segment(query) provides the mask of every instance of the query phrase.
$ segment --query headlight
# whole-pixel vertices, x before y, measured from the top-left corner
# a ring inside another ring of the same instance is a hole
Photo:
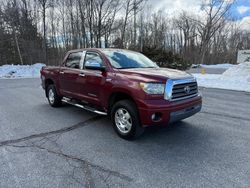
[[[148,94],[164,94],[165,86],[165,84],[155,83],[140,83],[140,87]]]

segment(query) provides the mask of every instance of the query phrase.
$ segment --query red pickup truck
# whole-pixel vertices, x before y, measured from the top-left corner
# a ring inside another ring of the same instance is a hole
[[[41,68],[41,75],[42,85],[49,103],[53,107],[58,107],[64,102],[96,113],[102,115],[110,115],[114,129],[120,137],[127,139],[131,139],[135,138],[143,133],[145,127],[152,126],[161,126],[187,118],[200,111],[202,106],[202,98],[199,92],[196,80],[188,73],[176,70],[164,68],[160,68],[152,61],[140,53],[127,50],[115,49],[79,49],[68,52],[60,66],[56,67],[48,66]]]

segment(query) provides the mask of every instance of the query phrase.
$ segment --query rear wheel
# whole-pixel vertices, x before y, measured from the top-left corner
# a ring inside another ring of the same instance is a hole
[[[114,129],[119,136],[125,139],[130,140],[134,139],[138,137],[144,132],[144,128],[140,125],[139,115],[137,111],[137,109],[135,105],[132,101],[128,100],[124,100],[117,102],[113,107],[111,111],[111,117]]]
[[[57,93],[54,85],[49,85],[47,88],[46,93],[47,91],[47,96],[49,104],[53,107],[59,107],[62,103],[61,99],[62,99]]]

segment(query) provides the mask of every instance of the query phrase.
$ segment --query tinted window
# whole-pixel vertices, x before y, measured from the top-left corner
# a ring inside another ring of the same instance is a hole
[[[79,69],[80,67],[80,61],[82,56],[82,52],[74,52],[76,53],[71,53],[68,57],[65,63],[65,66],[71,68],[75,68]]]
[[[87,52],[85,58],[85,65],[98,64],[101,66],[104,66],[103,63],[102,59],[99,54],[98,54],[94,52]]]
[[[158,67],[157,65],[145,56],[143,54],[131,51],[123,50],[103,50],[103,53],[107,56],[110,61],[111,65],[115,68],[121,69],[134,68],[154,68]]]

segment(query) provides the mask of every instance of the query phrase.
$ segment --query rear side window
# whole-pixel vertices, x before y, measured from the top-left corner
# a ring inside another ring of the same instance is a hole
[[[82,56],[82,52],[75,52],[70,54],[69,54],[68,58],[67,58],[65,63],[65,67],[72,68],[74,68],[79,69],[80,67],[80,63]]]
[[[99,54],[98,54],[94,52],[87,52],[85,58],[85,66],[86,64],[90,65],[94,63],[98,63],[100,66],[104,66],[103,61]]]

